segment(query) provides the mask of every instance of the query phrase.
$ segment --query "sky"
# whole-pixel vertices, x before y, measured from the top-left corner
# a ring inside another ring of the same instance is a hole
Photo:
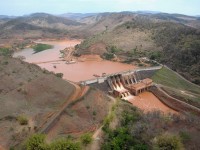
[[[146,10],[151,11],[156,11],[170,13],[177,13],[189,15],[200,15],[200,0],[2,0],[0,4],[0,15],[4,15],[17,16],[29,14],[39,12],[43,12],[53,14],[60,14],[72,12],[73,13],[88,13],[109,12],[132,11],[142,11]]]

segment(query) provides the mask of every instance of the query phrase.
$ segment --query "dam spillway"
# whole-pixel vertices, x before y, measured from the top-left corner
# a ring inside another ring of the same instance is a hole
[[[137,72],[131,72],[133,73],[121,74],[113,75],[108,77],[107,80],[108,83],[112,91],[111,92],[115,97],[119,97],[126,100],[133,97],[138,95],[138,94],[148,90],[152,85],[153,84],[152,80],[148,78],[141,80],[139,80],[137,76]]]

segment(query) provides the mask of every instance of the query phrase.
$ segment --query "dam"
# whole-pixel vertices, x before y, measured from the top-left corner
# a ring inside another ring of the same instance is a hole
[[[126,71],[118,72],[114,74],[105,74],[100,77],[97,77],[92,79],[79,82],[79,84],[86,85],[88,85],[92,87],[97,88],[102,91],[111,95],[114,97],[117,97],[128,102],[134,106],[139,108],[140,109],[145,112],[148,112],[156,110],[161,111],[167,114],[168,113],[176,113],[178,112],[173,109],[172,109],[167,105],[160,100],[157,96],[152,93],[152,88],[154,87],[154,83],[153,82],[150,78],[156,71],[162,68],[162,66],[155,66],[157,67],[136,68],[135,69]]]
[[[120,74],[108,77],[107,81],[109,85],[112,90],[112,92],[111,92],[115,97],[119,97],[123,99],[127,100],[133,97],[133,95],[136,96],[141,93],[148,90],[152,85],[153,84],[152,80],[148,78],[141,80],[137,79],[137,75],[136,72],[134,73],[124,74]]]
[[[153,85],[153,81],[150,79],[146,77],[144,78],[140,76],[139,72],[142,71],[151,71],[158,70],[162,68],[162,66],[156,66],[158,67],[139,68],[131,70],[120,72],[114,74],[104,75],[102,77],[98,77],[90,80],[82,81],[79,83],[83,85],[102,84],[107,84],[109,88],[109,94],[113,95],[115,97],[119,97],[122,99],[128,100],[132,99],[136,96],[145,91],[148,91],[151,86]]]

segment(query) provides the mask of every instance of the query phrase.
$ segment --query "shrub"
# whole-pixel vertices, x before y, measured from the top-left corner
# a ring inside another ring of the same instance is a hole
[[[96,115],[96,111],[93,111],[93,115],[95,116]]]
[[[81,136],[81,141],[83,145],[87,145],[91,143],[92,141],[92,135],[89,133],[87,133]]]
[[[107,49],[111,52],[111,53],[116,54],[120,52],[121,51],[123,50],[119,49],[115,46],[112,46]]]
[[[78,143],[73,143],[71,140],[67,139],[61,139],[63,140],[59,140],[55,142],[53,142],[50,146],[50,150],[80,150],[81,148],[80,149],[80,144]]]
[[[63,76],[63,73],[56,73],[56,76],[60,78],[64,77]]]
[[[28,119],[24,116],[20,116],[16,119],[19,121],[20,125],[27,125],[28,123]]]
[[[159,60],[161,58],[162,54],[160,51],[155,51],[150,54],[150,59],[155,60]]]
[[[164,134],[160,136],[159,136],[155,139],[154,140],[154,146],[153,146],[155,150],[179,150],[183,149],[183,145],[180,138],[177,136],[168,134]]]
[[[181,141],[189,141],[191,139],[190,135],[186,132],[185,131],[181,131],[179,134],[181,139],[183,140]]]
[[[4,61],[3,64],[4,65],[8,65],[8,61]]]
[[[27,141],[26,144],[26,149],[29,150],[46,150],[47,148],[47,146],[45,146],[45,135],[41,134],[36,134],[32,135]]]
[[[0,48],[0,55],[6,56],[10,56],[12,52],[11,51],[9,48]]]
[[[112,53],[104,53],[103,56],[106,60],[110,60],[114,58],[114,54]]]
[[[88,105],[85,107],[88,109],[90,109],[90,106]]]

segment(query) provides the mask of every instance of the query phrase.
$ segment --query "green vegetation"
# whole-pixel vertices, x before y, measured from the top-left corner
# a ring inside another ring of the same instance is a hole
[[[109,46],[106,48],[108,52],[104,53],[102,57],[107,60],[111,60],[116,57],[115,56],[115,55],[120,53],[121,52],[123,51],[115,46]]]
[[[180,137],[173,135],[168,134],[164,134],[160,136],[159,136],[154,139],[155,140],[154,143],[154,149],[157,150],[183,150],[183,145],[181,141]]]
[[[56,141],[50,144],[49,149],[50,150],[78,150],[82,149],[80,148],[80,144],[75,142],[74,144],[71,140],[67,139],[66,140],[62,139],[57,141]]]
[[[112,53],[104,53],[103,56],[104,59],[108,60],[112,60],[114,58],[114,54]]]
[[[120,118],[120,126],[115,129],[114,130],[110,128],[110,124],[113,119],[113,113],[118,113],[115,111],[119,111],[120,107],[117,104],[112,107],[112,111],[111,113],[104,122],[104,124],[103,131],[104,131],[106,135],[103,143],[101,149],[105,150],[116,149],[114,150],[129,149],[136,149],[147,150],[148,148],[146,144],[145,143],[138,140],[133,136],[131,134],[131,129],[128,127],[133,124],[138,120],[140,115],[136,108],[132,107],[128,104],[124,104],[126,108],[127,109],[123,109],[123,112],[120,113],[120,115],[116,115]]]
[[[33,47],[35,53],[36,53],[49,49],[53,48],[53,46],[52,45],[44,44],[39,44],[41,43],[37,44],[34,46]]]
[[[26,145],[26,149],[29,150],[46,150],[44,149],[45,141],[45,135],[41,134],[35,134],[33,135],[27,140]]]
[[[88,133],[85,134],[84,133],[81,137],[81,140],[82,144],[86,146],[87,145],[91,143],[93,139],[92,138],[92,134]]]
[[[12,52],[9,48],[0,48],[0,57],[1,55],[4,56],[11,56]]]
[[[27,125],[28,123],[28,119],[24,116],[19,116],[17,119],[20,125]]]
[[[101,147],[102,150],[131,150],[129,149],[138,150],[147,150],[151,149],[156,150],[181,150],[185,148],[190,150],[195,144],[198,148],[198,136],[191,134],[182,129],[190,129],[190,127],[194,127],[195,132],[199,133],[198,126],[199,122],[199,118],[191,115],[186,116],[183,119],[181,116],[173,114],[165,114],[161,112],[156,111],[145,113],[142,112],[128,103],[124,101],[120,101],[116,106],[113,106],[112,111],[116,117],[112,117],[112,119],[107,119],[104,121],[104,125],[102,129],[105,133],[104,140]],[[190,120],[191,121],[189,124],[186,122]],[[115,124],[113,127],[113,123]]]
[[[158,60],[156,61],[160,60],[161,56],[162,56],[162,52],[158,51],[153,51],[155,52],[151,52],[150,57],[150,59],[154,60]]]
[[[64,77],[63,76],[63,73],[56,73],[56,76],[60,78]]]
[[[104,125],[102,129],[106,132],[108,130],[109,126],[109,125],[113,120],[115,116],[117,107],[118,107],[119,101],[121,99],[117,98],[116,101],[112,106],[111,112],[105,117],[103,124]]]
[[[69,139],[62,139],[52,142],[54,143],[47,144],[45,141],[45,135],[41,134],[35,134],[33,135],[27,140],[25,145],[26,149],[27,150],[80,150],[81,148],[80,149],[80,144],[77,142],[73,142]]]
[[[189,91],[197,94],[200,94],[200,88],[197,86],[186,81],[179,76],[177,74],[165,67],[162,68],[162,69],[156,72],[152,78],[154,82],[177,89]]]
[[[161,46],[163,49],[163,56],[160,60],[161,62],[171,66],[171,68],[182,74],[184,76],[191,81],[197,84],[200,84],[200,51],[199,53],[200,45],[200,35],[196,29],[188,27],[183,25],[172,23],[160,23],[159,25],[158,23],[159,29],[160,30],[154,29],[154,34],[152,37],[158,46]]]
[[[118,48],[115,46],[109,46],[108,48],[107,46],[107,51],[108,51],[114,54],[117,54],[122,51],[122,50]]]
[[[152,78],[154,82],[159,83],[157,84],[162,84],[162,89],[166,92],[173,97],[190,104],[192,105],[200,108],[200,97],[199,99],[200,93],[200,89],[198,86],[191,83],[185,80],[181,77],[171,70],[165,67],[163,67],[163,68],[155,73]]]
[[[191,139],[190,135],[186,132],[185,131],[181,131],[179,134],[181,139],[182,139],[183,142],[187,142],[187,141],[191,140]]]

